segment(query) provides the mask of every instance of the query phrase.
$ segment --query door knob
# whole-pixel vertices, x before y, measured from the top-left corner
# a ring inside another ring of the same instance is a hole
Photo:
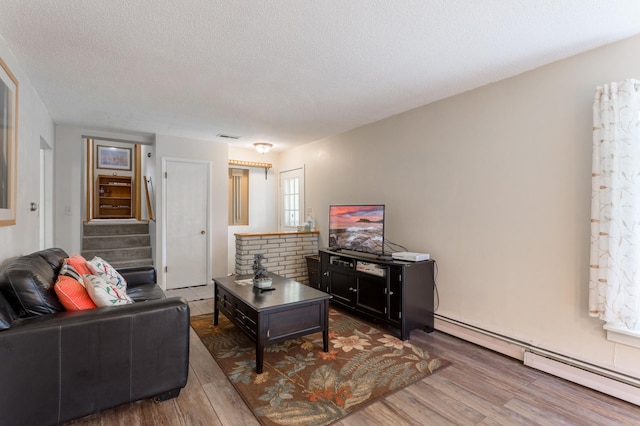
[[[206,234],[206,232],[207,231],[203,230],[201,232],[202,235]]]

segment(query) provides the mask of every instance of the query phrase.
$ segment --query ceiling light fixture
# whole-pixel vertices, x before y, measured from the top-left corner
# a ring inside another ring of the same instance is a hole
[[[264,154],[270,151],[273,146],[271,143],[270,143],[258,142],[260,143],[255,143],[253,144],[258,153]]]

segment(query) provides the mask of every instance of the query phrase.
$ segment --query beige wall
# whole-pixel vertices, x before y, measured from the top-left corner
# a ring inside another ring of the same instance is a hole
[[[16,225],[0,227],[0,266],[7,259],[39,250],[39,214],[46,214],[39,207],[37,211],[30,211],[30,202],[40,203],[40,154],[41,140],[50,147],[54,147],[54,124],[47,110],[36,92],[30,84],[28,77],[23,71],[7,47],[4,41],[0,36],[0,56],[18,81],[19,96],[18,101],[17,176],[16,213]],[[44,182],[51,182],[53,178],[52,166],[49,162]],[[45,241],[52,241],[53,233],[52,226],[48,227]],[[48,225],[52,225],[51,216],[51,210],[50,205],[46,212],[49,216],[45,221]],[[51,156],[47,154],[47,161],[51,162]],[[51,201],[51,197],[48,193],[46,199]],[[48,185],[50,191],[52,186]]]
[[[320,246],[326,245],[328,206],[333,203],[385,203],[387,208],[386,237],[412,251],[428,252],[438,261],[439,314],[592,363],[640,377],[640,350],[606,341],[601,322],[587,316],[592,103],[595,85],[640,75],[640,36],[556,63],[293,150],[281,155],[280,168],[306,163],[307,207],[313,208],[321,234]]]

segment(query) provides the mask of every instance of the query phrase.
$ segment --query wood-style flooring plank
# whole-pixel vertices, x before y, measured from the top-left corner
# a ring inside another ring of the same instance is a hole
[[[140,420],[140,426],[152,426],[162,424],[172,420],[176,426],[185,426],[179,414],[176,400],[170,400],[159,403],[155,403],[150,399],[123,406],[135,407],[138,414],[136,418]],[[116,426],[124,424],[129,424],[127,418],[123,416],[106,415],[108,411],[103,412],[103,424],[100,426]]]
[[[386,426],[390,425],[401,426],[416,424],[416,421],[402,411],[387,403],[383,400],[374,403],[358,411],[335,423],[336,426]]]
[[[514,398],[505,405],[505,406],[527,419],[535,425],[546,426],[571,425],[584,425],[588,424],[583,421],[579,422],[573,422],[564,417],[560,413],[550,410],[547,406],[533,404],[518,398]]]
[[[204,390],[207,395],[219,418],[222,425],[249,425],[247,426],[259,425],[259,423],[249,408],[244,401],[225,377],[224,381],[215,382],[204,385]]]
[[[427,418],[432,424],[445,425],[459,425],[460,423],[453,421],[450,417],[443,415],[441,411],[432,409],[434,407],[422,404],[413,396],[405,392],[405,388],[385,398],[385,403],[393,408],[397,411],[402,411],[406,417],[410,420],[410,424],[418,424],[425,421]]]
[[[213,312],[213,306],[214,308],[213,301],[215,299],[206,299],[190,302],[189,301],[190,311],[190,315],[195,316]]]
[[[181,416],[185,425],[207,425],[216,426],[222,424],[212,406],[209,398],[205,392],[201,383],[191,367],[190,366],[189,373],[190,378],[186,386],[182,390],[179,398],[175,398]]]
[[[483,415],[484,418],[476,424],[487,423],[487,418],[492,419],[490,423],[506,426],[510,426],[516,424],[520,425],[535,424],[524,417],[504,406],[511,398],[502,402],[495,403],[491,396],[492,388],[490,384],[486,384],[484,392],[480,392],[469,390],[463,385],[440,374],[436,374],[431,376],[408,388],[409,391],[414,392],[426,400],[425,404],[439,404],[431,396],[441,394],[453,400],[462,402],[468,407]],[[471,378],[471,382],[475,376],[473,369],[464,369]],[[457,368],[451,365],[447,370]]]
[[[121,424],[127,424],[133,426],[140,426],[147,425],[150,423],[145,423],[143,417],[141,416],[140,403],[134,403],[130,404],[127,404],[113,409],[113,416],[109,416],[115,419]]]
[[[563,419],[569,424],[577,424],[583,422],[600,426],[625,424],[618,419],[614,420],[591,409],[589,405],[585,402],[571,403],[567,398],[571,393],[572,383],[564,383],[562,394],[551,392],[549,386],[541,386],[535,383],[530,386],[522,389],[517,394],[517,399],[532,406],[540,407],[544,407],[548,413],[552,413],[555,418]],[[632,423],[636,425],[640,423],[640,416]]]
[[[194,330],[190,328],[190,364],[193,368],[194,373],[198,378],[201,384],[204,385],[220,380],[221,378],[227,380],[225,375],[219,368],[216,362],[211,355],[208,350],[199,338]]]
[[[563,405],[567,405],[573,407],[587,418],[602,418],[604,422],[611,421],[615,424],[624,425],[636,425],[640,424],[640,407],[608,395],[593,391],[585,392],[585,388],[580,385],[557,378],[548,374],[544,374],[531,385],[530,391],[546,395],[556,401],[560,401]]]
[[[425,407],[438,414],[443,418],[448,420],[454,424],[463,425],[474,425],[482,421],[485,417],[481,412],[470,406],[464,401],[457,400],[451,396],[432,387],[420,380],[418,383],[403,389],[397,393],[387,398],[389,402],[401,401],[404,404],[408,403],[414,406],[420,411],[425,411]]]
[[[499,381],[494,380],[495,374],[489,375],[484,372],[466,367],[461,369],[458,364],[454,364],[433,375],[434,379],[443,384],[454,383],[468,393],[484,399],[488,403],[496,405],[502,405],[509,401],[513,396],[513,392],[521,387],[507,383],[503,380]]]

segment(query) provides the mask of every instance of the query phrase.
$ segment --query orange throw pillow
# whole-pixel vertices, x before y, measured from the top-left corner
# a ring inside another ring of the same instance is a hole
[[[75,279],[67,276],[59,276],[54,287],[54,289],[60,301],[65,308],[70,311],[75,310],[80,310],[93,309],[97,307],[87,292],[84,286]]]
[[[89,274],[93,274],[93,273],[88,266],[85,258],[78,254],[74,254],[74,255],[66,259],[69,264],[81,275]]]

